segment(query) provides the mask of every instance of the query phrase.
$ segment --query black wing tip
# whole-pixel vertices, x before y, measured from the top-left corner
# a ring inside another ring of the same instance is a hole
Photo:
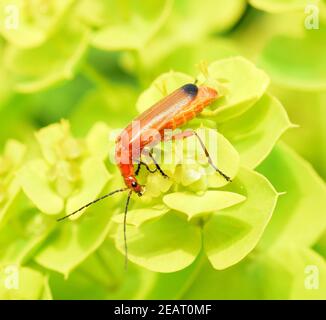
[[[198,88],[195,84],[191,83],[187,84],[186,84],[182,86],[182,89],[185,93],[194,97],[196,96],[198,92]]]

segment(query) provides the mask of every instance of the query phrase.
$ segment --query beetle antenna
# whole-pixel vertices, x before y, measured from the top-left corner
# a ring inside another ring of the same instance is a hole
[[[128,196],[125,208],[124,217],[124,240],[125,258],[125,270],[127,270],[128,258],[127,238],[126,235],[126,221],[128,209],[129,204],[132,192],[132,190],[130,190]]]
[[[92,201],[81,207],[75,211],[61,218],[57,219],[57,221],[61,221],[64,220],[69,217],[90,206],[96,203],[97,202],[102,200],[116,193],[122,192],[128,190],[128,188],[124,188],[116,190],[104,195],[103,196]]]

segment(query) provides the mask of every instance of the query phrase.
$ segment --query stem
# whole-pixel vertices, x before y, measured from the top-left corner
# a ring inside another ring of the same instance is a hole
[[[106,271],[108,271],[110,278],[112,278],[114,284],[118,285],[121,282],[117,275],[112,268],[110,264],[107,263],[100,252],[100,250],[97,250],[95,253],[95,255],[97,259]]]
[[[99,278],[95,275],[89,270],[84,268],[80,268],[77,270],[87,278],[100,286],[104,286],[108,289],[110,290],[114,290],[119,287],[120,283],[121,285],[121,280],[120,280],[112,269],[110,265],[107,264],[104,258],[100,255],[99,250],[96,250],[94,254],[94,258],[98,261],[102,268],[106,271],[108,271],[108,277],[110,282],[106,281],[105,282],[107,283],[103,283],[102,279]]]
[[[95,276],[88,271],[84,269],[78,269],[78,273],[82,275],[87,279],[96,284],[100,287],[101,285],[103,288],[103,282]],[[104,283],[104,287],[105,287],[109,290],[114,290],[118,287],[118,283],[114,282],[112,284],[106,285]]]
[[[202,268],[203,264],[205,261],[205,255],[202,248],[198,258],[197,257],[196,265],[192,273],[187,279],[183,287],[178,294],[175,299],[178,300],[183,299],[184,296],[191,287],[198,275]]]

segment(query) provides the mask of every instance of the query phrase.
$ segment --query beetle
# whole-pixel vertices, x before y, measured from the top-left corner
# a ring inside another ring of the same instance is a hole
[[[127,262],[126,220],[130,198],[133,192],[140,196],[144,194],[144,186],[138,182],[137,176],[142,165],[146,167],[151,173],[158,171],[166,178],[169,178],[161,168],[153,155],[151,148],[161,141],[182,139],[192,136],[196,136],[210,164],[227,182],[232,180],[225,174],[214,164],[204,143],[198,134],[192,130],[188,130],[165,138],[164,132],[167,128],[173,130],[185,124],[189,121],[197,116],[205,107],[209,105],[218,98],[218,92],[213,88],[206,86],[197,86],[196,84],[188,83],[175,90],[141,114],[123,130],[116,140],[116,145],[115,156],[117,165],[124,180],[125,187],[106,194],[99,198],[83,206],[77,210],[57,220],[59,221],[63,220],[71,216],[97,202],[117,193],[121,192],[128,191],[128,195],[124,212],[124,235],[125,257]],[[155,164],[156,170],[151,170],[147,164],[141,160],[141,156],[147,154]],[[134,167],[135,163],[138,164],[137,168]],[[137,125],[135,130],[134,122]]]

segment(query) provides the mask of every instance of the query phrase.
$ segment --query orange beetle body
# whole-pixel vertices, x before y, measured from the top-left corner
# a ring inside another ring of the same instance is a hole
[[[137,181],[134,170],[134,164],[140,157],[145,147],[150,145],[151,147],[160,141],[164,139],[164,130],[169,128],[173,130],[183,125],[198,115],[202,110],[216,99],[218,95],[216,90],[205,86],[198,87],[194,84],[187,84],[173,92],[155,104],[136,118],[132,123],[128,125],[116,139],[116,150],[115,155],[117,164],[127,187],[139,195],[142,195],[142,187]]]

